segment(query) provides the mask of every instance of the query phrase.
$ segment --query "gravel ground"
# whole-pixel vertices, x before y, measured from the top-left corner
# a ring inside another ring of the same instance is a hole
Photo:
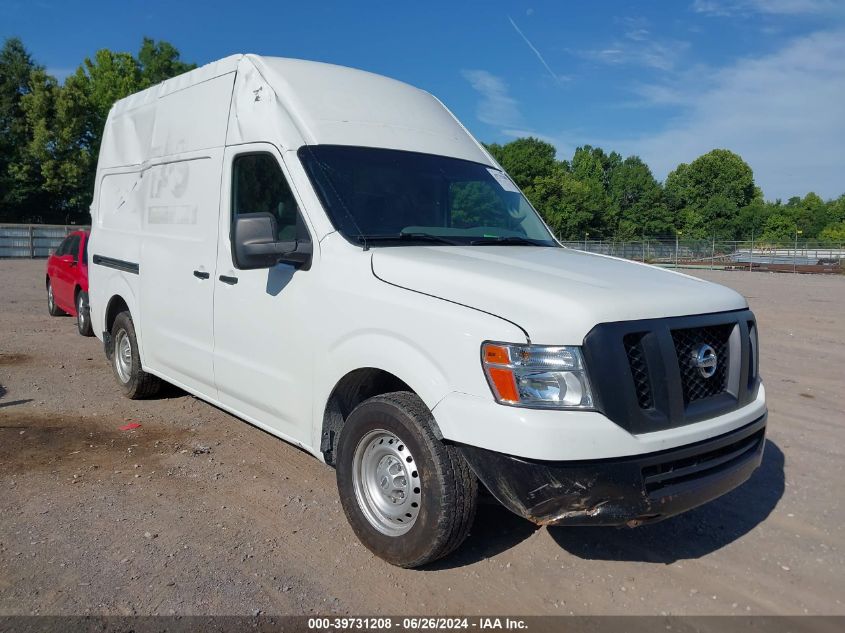
[[[762,370],[770,402],[769,436],[763,465],[749,482],[725,497],[679,517],[639,529],[589,528],[537,528],[493,504],[482,507],[470,538],[455,556],[423,570],[401,570],[382,563],[357,542],[340,509],[332,470],[305,453],[174,388],[152,401],[133,402],[120,397],[98,340],[79,337],[72,318],[49,318],[43,284],[44,261],[0,261],[0,284],[6,295],[0,310],[0,615],[23,614],[524,614],[845,614],[843,471],[845,448],[845,278],[702,271],[697,275],[731,286],[747,296],[761,329]],[[138,430],[119,431],[126,422],[142,423]]]

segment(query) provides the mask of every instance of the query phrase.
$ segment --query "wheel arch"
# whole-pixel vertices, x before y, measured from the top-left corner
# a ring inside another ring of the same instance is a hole
[[[335,385],[328,398],[323,413],[320,440],[320,449],[327,464],[334,466],[339,435],[347,418],[358,404],[375,396],[398,391],[405,391],[420,395],[407,382],[392,372],[376,367],[362,367],[346,372]],[[444,439],[435,421],[432,429],[437,439]]]
[[[104,316],[104,327],[106,332],[111,332],[115,320],[118,314],[124,311],[132,312],[126,300],[119,294],[114,294],[109,301]]]

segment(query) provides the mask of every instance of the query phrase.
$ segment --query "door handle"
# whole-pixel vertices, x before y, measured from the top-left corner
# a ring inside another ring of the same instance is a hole
[[[226,284],[231,285],[237,284],[238,280],[238,278],[237,277],[221,275],[220,277],[219,275],[219,280]]]
[[[210,273],[197,270],[193,270],[193,274],[196,278],[204,280],[209,279],[210,275]]]

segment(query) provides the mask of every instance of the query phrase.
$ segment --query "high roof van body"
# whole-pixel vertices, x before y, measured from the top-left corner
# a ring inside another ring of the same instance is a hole
[[[457,548],[471,529],[480,485],[515,513],[539,524],[632,526],[666,518],[715,498],[744,482],[762,459],[767,409],[759,375],[757,326],[744,298],[727,288],[651,266],[563,248],[503,169],[435,97],[410,85],[365,72],[327,64],[236,54],[116,102],[107,120],[97,171],[90,243],[90,320],[102,341],[120,387],[131,399],[152,396],[163,379],[301,448],[336,468],[341,503],[354,530],[365,546],[394,564],[417,567]]]

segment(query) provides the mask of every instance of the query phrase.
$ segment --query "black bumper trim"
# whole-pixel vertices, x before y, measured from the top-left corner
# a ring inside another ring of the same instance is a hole
[[[460,449],[479,479],[501,503],[514,512],[540,525],[623,525],[634,526],[667,518],[699,506],[732,490],[747,480],[762,461],[767,414],[752,423],[723,435],[679,448],[629,457],[587,461],[550,462],[524,459],[462,444]]]

